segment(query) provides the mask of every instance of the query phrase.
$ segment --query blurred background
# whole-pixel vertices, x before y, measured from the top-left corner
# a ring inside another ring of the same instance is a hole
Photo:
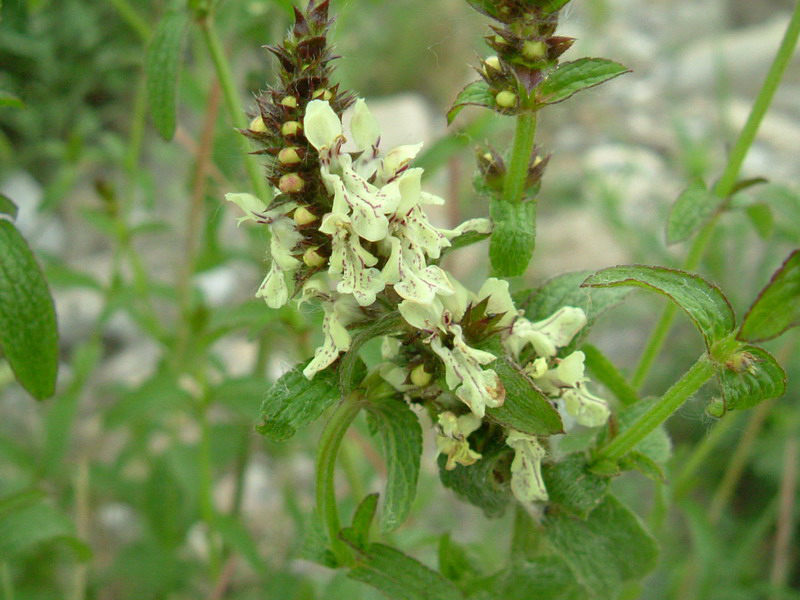
[[[38,404],[14,383],[10,369],[0,360],[0,591],[3,600],[296,599],[373,599],[376,593],[301,558],[307,553],[313,497],[313,463],[319,424],[283,445],[266,443],[253,430],[268,382],[312,351],[319,338],[319,315],[270,310],[253,296],[265,272],[266,236],[258,227],[236,228],[237,209],[224,203],[225,192],[249,191],[240,140],[224,104],[216,73],[197,26],[188,29],[180,74],[176,136],[168,142],[159,137],[150,121],[143,67],[148,41],[164,11],[181,3],[156,0],[5,0],[0,9],[0,189],[20,207],[17,223],[43,266],[55,298],[61,337],[61,364],[57,396]],[[634,72],[543,112],[537,143],[552,156],[540,195],[537,252],[526,277],[513,285],[527,289],[558,273],[636,262],[680,267],[687,245],[667,247],[664,233],[669,207],[693,177],[714,183],[781,39],[792,0],[574,0],[562,18],[562,34],[579,38],[564,60],[598,55],[622,62]],[[703,392],[668,423],[674,444],[667,485],[628,473],[613,485],[655,532],[663,546],[660,566],[643,587],[626,590],[626,598],[675,599],[800,598],[797,523],[790,510],[797,498],[800,368],[797,331],[767,345],[786,367],[791,379],[787,397],[716,422],[703,412],[712,390]],[[488,22],[461,0],[333,0],[338,82],[366,98],[384,128],[383,147],[423,140],[427,186],[450,201],[433,219],[443,227],[489,211],[472,190],[475,144],[489,142],[505,148],[514,122],[468,107],[448,129],[443,115],[460,89],[475,77],[469,65],[490,52],[482,40]],[[769,180],[734,197],[736,209],[722,219],[699,272],[722,287],[740,316],[791,249],[800,246],[800,62],[794,60],[748,157],[743,175]],[[508,549],[509,517],[489,520],[440,485],[429,431],[416,507],[409,522],[392,536],[392,542],[434,567],[438,537],[447,531],[491,568],[502,565]],[[215,7],[215,21],[244,109],[253,109],[252,93],[273,82],[275,63],[260,46],[280,41],[292,17],[290,0],[221,0]],[[663,306],[660,299],[636,294],[600,321],[589,339],[629,372]],[[383,461],[362,422],[347,437],[342,458],[342,505],[345,518],[365,492],[381,490]],[[702,354],[702,342],[687,319],[680,318],[644,389],[658,395]],[[477,244],[450,257],[449,269],[473,287],[487,275],[486,246]],[[10,510],[24,493],[35,493],[24,511]]]

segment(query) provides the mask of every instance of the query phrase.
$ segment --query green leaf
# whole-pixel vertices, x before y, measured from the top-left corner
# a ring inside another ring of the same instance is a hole
[[[363,549],[367,548],[369,542],[371,526],[376,512],[379,494],[368,494],[358,506],[354,514],[351,526],[342,530],[340,534],[341,538],[349,544],[355,547]]]
[[[725,399],[725,407],[729,410],[742,410],[751,408],[768,399],[782,396],[786,393],[787,376],[784,370],[766,350],[753,346],[745,346],[737,352],[727,364],[720,367],[718,371],[718,375],[723,395]]]
[[[625,455],[619,462],[619,467],[623,470],[634,470],[638,471],[655,482],[666,483],[666,477],[664,472],[660,465],[646,454],[638,451],[632,451]]]
[[[0,215],[8,215],[12,220],[16,219],[18,209],[15,203],[11,199],[4,195],[5,194],[0,193]]]
[[[18,381],[34,397],[40,400],[54,395],[58,365],[58,335],[55,311],[52,298],[42,271],[23,237],[9,221],[0,220],[0,346]]]
[[[510,203],[498,199],[491,201],[490,210],[493,225],[489,251],[492,267],[495,274],[502,277],[512,277],[522,275],[527,268],[535,248],[536,206],[535,202]]]
[[[467,85],[459,94],[447,114],[447,121],[448,125],[452,123],[455,118],[466,105],[475,105],[494,109],[496,105],[495,99],[487,83],[483,80],[478,80]]]
[[[364,550],[356,549],[358,556],[356,564],[347,575],[351,578],[367,584],[379,590],[387,597],[393,600],[464,600],[464,596],[454,584],[421,563],[395,549],[385,545],[372,543]]]
[[[775,221],[771,207],[768,204],[759,202],[748,206],[744,209],[749,220],[755,229],[760,238],[765,240],[769,238],[774,228]]]
[[[259,433],[275,441],[284,441],[295,435],[297,431],[320,417],[324,411],[335,403],[341,396],[336,375],[331,370],[325,370],[316,374],[312,380],[308,380],[303,374],[304,363],[287,372],[269,389],[261,407],[261,422],[256,428]]]
[[[370,429],[380,435],[384,457],[386,462],[388,477],[380,521],[380,530],[384,533],[392,531],[405,521],[410,511],[416,492],[422,449],[422,433],[418,417],[399,396],[372,400],[366,406]]]
[[[557,556],[550,555],[536,557],[525,562],[517,562],[500,576],[494,586],[495,591],[493,598],[505,600],[581,600],[586,597],[586,592],[581,588],[566,562]]]
[[[0,503],[4,510],[0,510],[0,561],[5,561],[17,557],[29,555],[41,545],[58,542],[65,543],[70,546],[80,560],[86,560],[92,555],[88,547],[74,536],[74,527],[68,518],[43,499],[39,498],[32,502],[23,502],[7,503],[5,498]]]
[[[639,401],[637,391],[631,386],[626,378],[608,358],[597,348],[590,344],[585,344],[580,347],[585,356],[585,364],[593,379],[601,383],[624,405],[631,405]]]
[[[187,14],[183,11],[171,11],[166,13],[157,26],[149,43],[145,61],[145,69],[147,80],[147,92],[151,116],[157,131],[166,140],[172,140],[176,126],[177,89],[184,37],[188,23]]]
[[[574,61],[561,63],[556,69],[551,72],[538,88],[538,102],[544,104],[554,104],[565,100],[576,93],[603,83],[630,71],[623,65],[606,59],[592,58],[584,58]]]
[[[547,397],[541,392],[519,366],[509,358],[501,355],[491,366],[502,380],[506,393],[504,403],[499,407],[486,409],[487,418],[502,425],[530,435],[546,436],[563,433],[563,424],[559,414]]]
[[[667,244],[674,244],[689,239],[720,207],[724,201],[707,188],[703,180],[698,178],[692,181],[677,199],[672,208],[669,216],[667,228]]]
[[[460,249],[485,240],[489,238],[491,234],[473,232],[464,233],[452,239],[450,245],[442,250],[442,257],[453,251]]]
[[[443,454],[438,457],[438,462],[440,478],[444,486],[451,489],[468,502],[482,509],[488,517],[498,517],[504,513],[510,498],[510,468],[513,452],[503,441],[495,440],[485,447],[478,448],[482,456],[480,460],[468,467],[458,465],[452,470],[445,470],[446,458]]]
[[[228,515],[219,514],[215,516],[214,523],[214,528],[219,534],[225,544],[233,549],[244,558],[254,571],[265,575],[269,574],[265,563],[251,534],[242,522],[240,518]]]
[[[632,579],[640,579],[655,567],[658,551],[655,540],[646,532],[636,516],[612,496],[607,496],[603,502],[590,513],[587,520],[581,520],[564,513],[559,513],[545,517],[544,528],[548,543],[567,563],[582,586],[591,597],[604,599],[615,598],[623,582]]]
[[[359,357],[359,351],[363,345],[375,338],[393,333],[399,330],[405,323],[399,312],[392,312],[381,317],[377,320],[353,332],[350,348],[340,361],[339,374],[339,380],[343,396],[349,394],[360,382],[358,375],[359,367],[363,364]]]
[[[589,470],[586,458],[579,452],[568,456],[556,463],[547,463],[543,465],[542,472],[543,479],[548,493],[550,503],[559,505],[566,511],[583,519],[587,518],[590,512],[600,504],[607,493],[610,480],[593,474]]]
[[[645,288],[665,295],[687,314],[701,332],[710,351],[714,343],[728,336],[735,329],[735,318],[732,307],[719,288],[696,275],[687,272],[661,267],[632,265],[613,267],[602,270],[587,278],[583,285],[590,287],[603,287],[632,286]]]
[[[26,107],[23,102],[20,98],[13,94],[4,90],[0,90],[0,108],[4,107],[22,109]]]
[[[758,297],[746,314],[737,337],[744,341],[763,341],[775,338],[791,328],[800,325],[800,250],[794,250],[775,273],[768,284],[763,288]]]

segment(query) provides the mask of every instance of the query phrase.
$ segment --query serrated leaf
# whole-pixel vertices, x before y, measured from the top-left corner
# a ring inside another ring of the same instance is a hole
[[[504,513],[510,498],[510,465],[514,452],[500,440],[495,440],[485,447],[478,448],[483,457],[474,464],[467,467],[459,465],[452,470],[445,470],[446,456],[440,455],[437,460],[440,478],[444,486],[451,489],[468,502],[482,509],[488,517],[498,517]]]
[[[355,566],[350,570],[348,577],[367,584],[379,590],[387,597],[393,600],[464,600],[464,596],[455,585],[437,573],[416,560],[389,546],[373,543],[360,552]]]
[[[359,351],[363,345],[375,338],[396,332],[403,326],[404,321],[399,312],[392,312],[364,326],[353,333],[350,348],[340,360],[339,379],[343,395],[350,393],[360,382],[357,376],[358,368],[362,363],[359,357]]]
[[[768,340],[777,337],[792,327],[800,325],[800,250],[794,250],[772,277],[769,283],[763,288],[758,297],[746,314],[737,337],[741,340],[751,342]]]
[[[324,411],[335,403],[341,396],[336,375],[331,370],[325,370],[316,374],[312,380],[308,380],[302,373],[305,363],[287,372],[269,389],[261,407],[261,422],[256,428],[259,433],[275,441],[284,441],[295,435],[297,431],[320,417]]]
[[[768,204],[764,203],[756,203],[750,205],[745,208],[746,215],[756,231],[760,238],[765,240],[769,238],[772,233],[774,227],[775,221],[772,210]]]
[[[613,267],[602,270],[587,278],[582,285],[589,287],[602,287],[633,286],[652,290],[666,296],[688,315],[703,335],[709,351],[714,343],[728,336],[735,329],[735,318],[732,307],[719,288],[695,274],[663,267],[632,265]]]
[[[18,502],[10,506],[0,512],[0,561],[5,561],[31,553],[43,544],[59,542],[69,545],[80,560],[87,560],[92,554],[88,547],[74,536],[74,526],[68,518],[47,502],[41,498],[33,502]]]
[[[602,384],[624,405],[632,405],[639,401],[637,392],[612,362],[597,348],[590,344],[585,344],[580,348],[584,352],[586,367],[593,378]]]
[[[58,365],[58,335],[55,310],[52,298],[42,271],[23,237],[9,221],[0,219],[0,346],[18,381],[34,398],[41,400],[54,394]]]
[[[689,185],[680,195],[673,205],[668,219],[667,230],[667,244],[673,244],[689,239],[718,210],[724,201],[707,188],[703,180],[698,178],[692,181]]]
[[[745,346],[733,357],[729,364],[721,366],[718,371],[720,384],[725,401],[725,405],[728,410],[742,410],[751,408],[768,399],[782,396],[786,393],[787,376],[784,370],[766,350],[753,346]]]
[[[584,454],[576,453],[568,456],[556,463],[547,463],[543,465],[542,475],[548,494],[550,503],[558,505],[567,512],[584,519],[601,503],[607,492],[610,480],[591,473]]]
[[[370,427],[380,435],[384,457],[386,462],[388,478],[380,521],[380,531],[386,533],[394,530],[406,520],[415,497],[422,449],[422,433],[418,417],[402,399],[397,396],[370,401],[366,406]]]
[[[183,42],[188,23],[188,17],[185,11],[170,11],[164,15],[154,31],[148,47],[145,62],[145,71],[147,79],[147,92],[151,116],[156,129],[164,140],[172,140],[176,126],[177,90]]]
[[[496,104],[495,99],[487,83],[483,80],[478,80],[467,85],[457,96],[452,106],[447,114],[447,122],[449,126],[452,122],[465,106],[470,105],[475,105],[487,108],[495,108]]]
[[[12,220],[16,219],[18,209],[15,203],[9,198],[5,194],[0,193],[0,215],[8,215]]]
[[[505,600],[581,600],[586,597],[586,593],[581,587],[567,564],[559,556],[547,555],[534,558],[524,562],[517,562],[500,576],[495,583],[493,598]]]
[[[630,71],[624,66],[611,60],[596,58],[584,58],[574,61],[561,63],[557,68],[550,73],[538,88],[537,101],[543,104],[554,104],[565,100],[576,93],[604,83]]]
[[[490,365],[500,378],[505,388],[505,401],[500,407],[486,409],[487,418],[502,425],[530,435],[548,436],[563,433],[563,424],[559,414],[545,395],[537,388],[532,380],[509,358],[502,355]]]
[[[349,544],[358,548],[365,548],[369,545],[370,530],[376,512],[379,494],[368,494],[359,504],[354,514],[351,526],[342,530],[340,536]]]
[[[489,252],[493,271],[497,276],[506,277],[512,277],[522,275],[526,270],[534,251],[535,245],[536,215],[536,202],[528,202],[512,203],[497,199],[492,201],[490,205],[490,213],[493,224]]]
[[[544,520],[544,528],[548,544],[563,558],[589,596],[605,600],[616,597],[624,581],[641,578],[655,567],[658,551],[655,540],[645,531],[637,516],[612,496],[607,496],[603,502],[589,514],[588,519],[581,520],[564,513],[547,516]]]

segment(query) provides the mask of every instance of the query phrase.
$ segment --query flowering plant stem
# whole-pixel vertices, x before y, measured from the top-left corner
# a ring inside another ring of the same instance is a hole
[[[512,153],[503,187],[503,200],[510,203],[519,203],[522,199],[531,155],[533,151],[537,122],[537,112],[523,111],[517,117],[515,134],[513,142]]]
[[[800,37],[800,1],[795,6],[793,14],[772,64],[767,74],[746,122],[729,156],[724,172],[712,190],[719,198],[724,199],[732,194],[739,177],[742,165],[773,99],[775,93],[791,60]],[[646,345],[631,381],[632,385],[638,389],[644,382],[666,339],[678,308],[671,302],[664,310]],[[683,269],[689,271],[695,271],[711,239],[717,222],[723,212],[719,211],[698,234],[689,250]]]
[[[338,405],[324,429],[320,440],[316,471],[316,483],[315,487],[317,510],[328,532],[333,552],[340,564],[347,564],[351,562],[350,552],[339,538],[340,523],[335,491],[335,471],[337,455],[345,433],[362,408],[364,400],[360,392],[352,392]]]
[[[595,456],[594,463],[617,461],[630,451],[643,439],[671,416],[690,397],[714,374],[714,365],[707,355],[703,355],[678,382],[673,385],[654,406],[643,415],[629,428],[599,449]]]

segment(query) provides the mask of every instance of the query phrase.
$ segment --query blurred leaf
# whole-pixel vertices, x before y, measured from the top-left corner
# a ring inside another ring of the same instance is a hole
[[[385,545],[372,543],[365,549],[355,548],[358,555],[356,564],[350,571],[348,577],[367,584],[379,590],[388,598],[395,600],[464,600],[463,594],[450,582],[439,574],[412,558],[395,549]]]
[[[586,593],[579,585],[569,567],[559,556],[548,556],[540,556],[524,562],[516,562],[502,574],[495,584],[494,598],[505,600],[581,600],[586,597]]]
[[[103,287],[95,277],[82,271],[75,269],[56,258],[51,257],[45,263],[44,270],[47,280],[52,287],[57,288],[83,288],[98,291],[102,291]]]
[[[584,58],[574,61],[561,63],[556,69],[551,72],[538,88],[538,102],[546,104],[554,104],[565,100],[578,92],[601,84],[623,74],[630,72],[626,67],[620,64],[606,59],[592,58]]]
[[[18,381],[34,398],[41,400],[54,394],[58,367],[58,334],[55,311],[52,298],[42,271],[23,237],[9,221],[0,219],[0,346]]]
[[[495,99],[487,83],[481,79],[467,85],[458,95],[452,106],[447,113],[447,121],[448,125],[452,123],[455,118],[466,105],[474,105],[494,109],[496,105]]]
[[[308,380],[302,372],[305,365],[303,364],[284,374],[268,391],[260,409],[261,421],[256,428],[258,432],[274,441],[284,441],[292,437],[297,431],[319,418],[324,411],[341,398],[337,375],[330,370],[324,370],[316,374],[312,380]]]
[[[603,287],[634,286],[652,290],[666,296],[687,314],[701,332],[709,350],[717,342],[728,336],[735,329],[735,316],[729,302],[720,290],[697,275],[682,271],[659,267],[633,265],[613,267],[599,271],[587,278],[583,285],[589,287]]]
[[[74,536],[74,528],[69,519],[43,499],[39,498],[32,502],[17,502],[9,505],[4,497],[0,502],[0,562],[29,554],[42,544],[60,542],[68,545],[80,560],[84,561],[89,559],[91,552],[87,545]]]
[[[438,563],[441,574],[448,579],[457,583],[462,583],[467,582],[482,575],[482,570],[480,561],[473,559],[470,555],[465,547],[452,540],[450,534],[444,534],[439,537],[438,550]],[[462,589],[466,589],[464,585],[461,585]]]
[[[536,203],[531,201],[516,203],[507,202],[499,199],[491,200],[490,211],[493,226],[489,251],[493,272],[499,277],[510,277],[522,275],[526,270],[534,251],[536,230]]]
[[[478,448],[483,458],[469,467],[458,465],[452,470],[445,469],[446,456],[440,454],[437,460],[440,478],[444,486],[451,489],[464,499],[483,510],[488,517],[498,517],[504,513],[510,498],[510,468],[513,452],[503,441],[492,441],[489,446]]]
[[[502,425],[530,435],[546,436],[563,433],[563,424],[559,414],[550,401],[535,385],[519,366],[506,356],[502,355],[490,365],[500,378],[505,388],[505,400],[501,406],[494,408],[486,408],[486,414],[488,419]]]
[[[437,140],[429,147],[424,148],[422,153],[415,159],[414,166],[424,169],[426,178],[431,176],[440,168],[448,163],[451,158],[470,148],[475,139],[484,138],[496,124],[494,116],[491,112],[482,112],[479,116],[460,129],[455,131],[451,130],[445,135]]]
[[[23,101],[15,95],[9,92],[4,90],[0,90],[0,108],[14,108],[21,109],[25,108]]]
[[[219,533],[224,542],[240,554],[257,573],[264,574],[268,573],[267,567],[257,548],[256,544],[247,528],[240,518],[228,515],[217,515],[214,520],[214,527]]]
[[[360,502],[354,514],[351,526],[343,529],[340,534],[343,540],[346,540],[348,544],[364,549],[368,547],[370,536],[370,531],[376,511],[379,494],[369,494]]]
[[[380,435],[388,476],[380,522],[380,530],[384,533],[392,531],[401,525],[407,518],[415,497],[422,450],[422,433],[418,417],[401,397],[390,397],[372,400],[365,405],[371,430]]]
[[[769,283],[763,288],[758,297],[745,316],[738,335],[738,339],[746,341],[764,341],[777,337],[792,327],[800,325],[800,250],[794,250],[772,277]]]
[[[728,364],[718,369],[719,380],[725,400],[725,407],[729,410],[742,410],[751,408],[768,399],[783,396],[786,391],[787,377],[785,371],[767,351],[755,346],[745,346],[735,355]]]
[[[166,415],[183,410],[188,410],[191,406],[191,396],[181,388],[173,373],[165,372],[158,372],[138,386],[122,390],[118,400],[109,407],[105,415],[105,427],[113,428],[140,423],[157,422]]]
[[[669,217],[667,227],[667,244],[674,244],[687,240],[718,210],[724,201],[707,188],[703,180],[699,178],[692,181],[689,185],[681,194],[673,205]]]
[[[580,348],[584,353],[586,366],[593,378],[601,383],[624,405],[631,405],[637,403],[639,400],[637,392],[628,382],[628,381],[611,361],[597,348],[590,344],[585,344]]]
[[[260,411],[260,407],[267,393],[268,385],[262,376],[248,376],[237,378],[227,378],[210,390],[210,399],[212,403],[226,406],[244,421],[251,423],[257,421]]]
[[[566,562],[590,597],[606,600],[615,597],[624,581],[632,579],[640,579],[655,567],[658,551],[655,540],[645,531],[637,517],[612,496],[607,496],[603,502],[590,513],[587,520],[580,520],[563,513],[545,517],[544,528],[548,543]]]
[[[167,142],[173,138],[176,124],[177,89],[184,36],[188,23],[188,15],[183,11],[170,11],[164,15],[154,31],[147,50],[145,69],[147,80],[147,90],[151,116],[157,131]]]
[[[760,238],[765,240],[769,238],[774,228],[775,221],[772,210],[768,204],[764,203],[756,203],[750,205],[745,208],[746,213],[749,220],[752,224]]]
[[[16,204],[5,195],[0,192],[0,215],[8,215],[12,220],[16,219],[18,211]]]
[[[608,478],[600,477],[590,472],[588,466],[586,458],[579,453],[566,456],[557,463],[547,463],[543,465],[542,475],[549,497],[549,502],[558,505],[568,512],[582,519],[586,519],[591,511],[601,503],[607,492],[610,481]]]

